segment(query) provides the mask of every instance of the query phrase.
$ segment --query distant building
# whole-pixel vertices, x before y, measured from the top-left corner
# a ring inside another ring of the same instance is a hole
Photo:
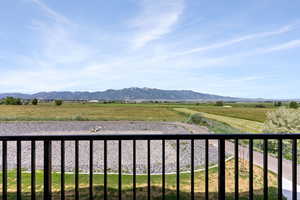
[[[92,103],[98,103],[100,101],[98,100],[90,100],[87,102]]]
[[[225,105],[227,106],[222,106],[225,108],[231,108],[233,106]]]

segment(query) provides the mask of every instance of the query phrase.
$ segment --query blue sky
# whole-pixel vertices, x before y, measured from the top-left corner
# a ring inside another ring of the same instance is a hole
[[[23,92],[32,93],[40,91],[95,91],[109,89],[117,89],[134,86],[167,89],[189,89],[201,92],[242,97],[285,98],[299,98],[300,74],[300,1],[296,0],[281,1],[277,0],[228,1],[222,0],[205,1],[201,0],[112,0],[108,1],[92,0],[87,1],[59,0],[5,0],[0,2],[0,92]]]

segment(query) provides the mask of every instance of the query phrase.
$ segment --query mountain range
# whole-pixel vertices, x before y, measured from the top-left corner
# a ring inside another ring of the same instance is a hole
[[[150,88],[144,88],[132,87],[118,90],[109,89],[109,90],[94,92],[73,92],[67,91],[41,92],[33,94],[15,93],[4,93],[0,94],[0,99],[9,96],[16,97],[14,98],[31,99],[36,98],[42,100],[51,100],[55,99],[68,100],[123,100],[134,101],[141,100],[150,101],[150,100],[154,101],[158,100],[159,101],[219,101],[259,101],[264,99],[252,99],[223,96],[197,92],[190,90],[166,90]]]

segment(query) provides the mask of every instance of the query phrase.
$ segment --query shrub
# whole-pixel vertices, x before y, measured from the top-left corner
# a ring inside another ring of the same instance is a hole
[[[22,105],[22,102],[20,98],[8,97],[6,97],[3,101],[4,104],[9,105]]]
[[[289,108],[298,109],[299,108],[299,104],[297,102],[293,101],[291,103],[290,101]]]
[[[188,119],[188,123],[190,123],[200,125],[206,126],[209,125],[209,121],[200,114],[198,113],[190,115]]]
[[[295,133],[300,132],[300,110],[293,110],[284,108],[280,108],[275,111],[267,113],[267,119],[265,123],[265,132],[280,133]]]
[[[230,126],[231,125],[214,120],[203,117],[200,113],[191,114],[187,122],[190,123],[198,125],[207,127],[211,133],[240,133],[241,131]]]
[[[275,107],[281,107],[282,106],[282,102],[280,101],[275,101],[274,104]]]
[[[32,105],[37,105],[38,103],[38,101],[35,97],[32,101]]]
[[[77,121],[87,121],[90,119],[86,118],[85,118],[79,115],[75,115],[77,116],[73,116],[72,119],[72,120]]]
[[[55,105],[58,106],[62,105],[63,101],[61,100],[55,100]]]
[[[222,101],[217,101],[215,105],[218,106],[224,106],[224,102]]]
[[[266,106],[262,104],[259,104],[254,107],[258,108],[266,108]]]
[[[300,131],[300,110],[297,110],[289,109],[281,107],[275,111],[267,113],[267,119],[265,123],[265,132],[272,133],[299,133]],[[292,148],[291,150],[292,145],[290,140],[283,140],[283,154],[285,158],[290,160],[292,157]],[[271,140],[269,140],[268,145],[269,143],[268,151],[272,153],[277,154],[277,141]],[[262,150],[263,149],[263,145],[262,141],[257,141],[257,145],[260,150]],[[300,141],[297,141],[297,145],[299,149],[300,143]]]

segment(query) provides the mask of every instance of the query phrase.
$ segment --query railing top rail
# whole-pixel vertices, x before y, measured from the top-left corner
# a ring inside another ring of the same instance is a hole
[[[102,134],[94,135],[96,134],[86,135],[24,135],[4,136],[0,136],[0,141],[7,140],[15,141],[20,140],[169,140],[182,139],[180,140],[189,139],[231,139],[300,139],[300,133],[292,133],[294,134],[288,133],[259,133],[261,134],[255,133],[240,133],[238,134]]]

